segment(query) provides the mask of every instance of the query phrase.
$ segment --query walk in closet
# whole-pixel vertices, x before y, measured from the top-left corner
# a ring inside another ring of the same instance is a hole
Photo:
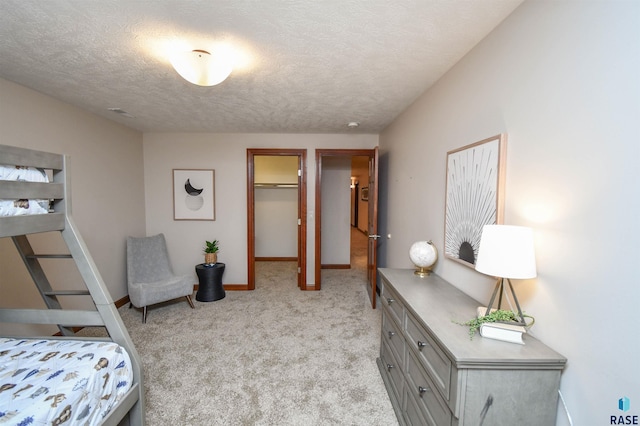
[[[255,254],[256,260],[297,260],[298,250],[297,242],[298,224],[298,156],[255,156],[255,177],[254,181],[255,201]]]

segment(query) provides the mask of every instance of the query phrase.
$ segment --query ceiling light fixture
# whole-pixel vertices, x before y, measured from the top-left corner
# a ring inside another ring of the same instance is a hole
[[[223,56],[212,56],[209,52],[202,50],[195,50],[188,52],[179,52],[173,55],[170,60],[177,73],[190,83],[201,86],[214,86],[224,81],[230,74],[232,70],[231,64]]]
[[[347,125],[349,128],[354,129],[358,127],[359,127],[360,123],[359,122],[351,121],[353,122],[349,122]]]

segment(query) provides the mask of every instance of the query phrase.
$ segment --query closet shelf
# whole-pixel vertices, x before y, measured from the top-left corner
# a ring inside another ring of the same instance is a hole
[[[297,188],[298,186],[297,184],[293,183],[255,183],[254,186],[256,188]]]

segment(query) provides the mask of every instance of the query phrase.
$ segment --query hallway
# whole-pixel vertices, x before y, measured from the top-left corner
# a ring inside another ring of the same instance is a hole
[[[367,252],[367,247],[368,239],[366,235],[361,231],[355,227],[351,227],[351,254],[350,258],[351,268],[361,270],[366,274]]]

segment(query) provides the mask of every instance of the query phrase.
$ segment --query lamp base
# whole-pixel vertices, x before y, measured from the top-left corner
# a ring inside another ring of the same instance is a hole
[[[430,275],[433,269],[433,267],[416,267],[416,269],[414,272],[414,274],[420,277],[425,277]]]
[[[486,311],[485,315],[491,314],[492,307],[497,295],[498,299],[497,309],[501,309],[502,298],[505,288],[504,281],[506,280],[509,286],[510,291],[517,309],[517,314],[520,322],[513,322],[518,325],[527,326],[517,298],[512,285],[508,278],[498,278],[498,279]]]

